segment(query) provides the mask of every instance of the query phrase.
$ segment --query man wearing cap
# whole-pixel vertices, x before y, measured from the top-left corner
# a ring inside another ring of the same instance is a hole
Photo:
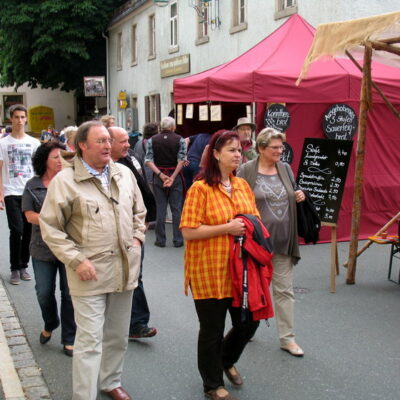
[[[257,157],[257,153],[255,149],[255,141],[251,138],[252,133],[256,128],[256,124],[252,123],[250,119],[246,117],[238,118],[237,125],[232,129],[238,133],[240,139],[242,150],[242,164]]]

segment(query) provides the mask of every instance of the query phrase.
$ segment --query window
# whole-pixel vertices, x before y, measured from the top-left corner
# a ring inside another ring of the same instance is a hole
[[[154,14],[149,16],[149,59],[152,59],[156,57],[156,33],[155,20],[155,16]]]
[[[230,30],[230,34],[235,33],[245,29],[247,29],[247,0],[232,0],[232,26]]]
[[[207,5],[207,3],[204,7],[205,3],[201,0],[197,0],[197,6],[200,11],[201,9],[201,13],[198,14],[197,35],[196,45],[208,42],[209,41],[208,32],[209,27],[208,24],[209,11]]]
[[[275,0],[276,2],[276,9],[274,17],[276,19],[278,19],[286,17],[298,12],[297,1],[298,0]]]
[[[160,122],[161,118],[161,113],[160,94],[152,94],[154,95],[145,96],[145,123],[154,122]]]
[[[122,69],[122,32],[119,32],[117,35],[117,47],[116,45],[117,53],[117,68],[118,70]]]
[[[137,25],[132,25],[131,28],[131,65],[136,65],[137,63]]]
[[[177,4],[176,2],[171,4],[170,9],[170,47],[177,47],[178,45],[178,19],[177,8]]]

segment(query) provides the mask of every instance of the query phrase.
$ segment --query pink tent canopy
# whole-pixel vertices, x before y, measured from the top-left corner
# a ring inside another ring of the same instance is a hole
[[[284,101],[294,103],[332,103],[350,101],[359,101],[361,80],[361,74],[349,59],[337,59],[326,61],[319,61],[312,64],[306,78],[302,82],[300,86],[295,85],[314,37],[315,29],[296,13],[287,20],[284,24],[263,40],[246,52],[231,61],[198,74],[183,78],[174,80],[174,97],[175,103],[193,103],[209,101],[234,102],[279,102]],[[400,81],[400,70],[395,68],[380,64],[374,62],[373,67],[374,79],[393,102],[400,103],[400,92],[398,88]],[[382,102],[380,96],[375,96],[373,101]]]
[[[286,133],[288,143],[292,146],[294,153],[292,166],[295,174],[299,165],[304,138],[309,137],[323,138],[322,121],[324,113],[333,103],[345,103],[352,107],[358,115],[361,84],[361,73],[350,60],[344,58],[316,61],[311,65],[306,78],[297,87],[296,82],[313,39],[315,29],[297,14],[287,20],[283,25],[262,41],[245,53],[231,61],[201,73],[174,81],[174,103],[224,102],[257,103],[257,125],[260,130],[263,126],[263,118],[266,102],[285,102],[291,116],[291,123]],[[374,107],[368,118],[364,173],[363,198],[360,233],[362,239],[374,233],[399,211],[400,195],[400,120],[394,117],[378,94],[373,90]],[[372,62],[372,77],[392,103],[400,105],[400,69]],[[338,222],[338,240],[347,240],[350,233],[354,179],[355,147],[354,145]],[[321,234],[321,240],[330,240],[329,231],[325,229]]]

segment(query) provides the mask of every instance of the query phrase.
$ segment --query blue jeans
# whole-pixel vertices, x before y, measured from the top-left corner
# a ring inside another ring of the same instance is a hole
[[[193,180],[198,173],[200,169],[199,162],[195,161],[190,161],[189,165],[183,168],[183,172],[185,179],[186,192],[189,189],[193,182]]]
[[[139,333],[141,329],[147,327],[150,317],[150,313],[146,297],[142,280],[143,261],[144,255],[144,246],[142,246],[142,251],[140,268],[140,272],[138,280],[138,285],[135,289],[133,293],[132,302],[132,306],[130,323],[129,334]]]
[[[60,324],[60,319],[58,313],[57,303],[55,293],[57,270],[59,273],[59,284],[61,292],[61,343],[65,345],[74,345],[76,327],[74,319],[74,311],[72,301],[69,292],[65,268],[65,266],[58,260],[54,262],[48,261],[42,261],[32,257],[32,261],[36,284],[35,286],[37,298],[41,309],[42,316],[44,323],[44,329],[49,332],[55,330]]]

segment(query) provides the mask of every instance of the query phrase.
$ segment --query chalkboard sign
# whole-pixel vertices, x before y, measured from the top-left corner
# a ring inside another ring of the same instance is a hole
[[[322,222],[336,223],[338,218],[348,167],[352,149],[352,141],[306,138],[304,142],[297,178],[297,183],[301,189],[308,191],[314,202],[317,211]]]
[[[356,114],[352,108],[345,104],[338,103],[331,106],[325,113],[323,119],[323,130],[325,134],[329,139],[344,140],[351,140],[356,132],[357,126],[357,118]]]
[[[273,128],[280,132],[284,132],[288,129],[290,122],[290,116],[289,112],[287,108],[281,104],[273,104],[266,110],[264,118],[265,127]]]
[[[284,145],[284,149],[281,157],[281,161],[284,162],[291,164],[293,160],[294,155],[292,147],[286,142],[284,142],[283,145]]]

